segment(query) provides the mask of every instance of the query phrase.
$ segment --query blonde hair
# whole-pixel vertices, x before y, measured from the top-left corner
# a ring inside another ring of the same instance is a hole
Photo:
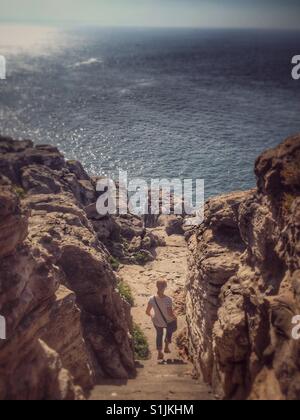
[[[167,281],[165,280],[158,280],[156,283],[157,289],[160,291],[164,291],[167,287]]]

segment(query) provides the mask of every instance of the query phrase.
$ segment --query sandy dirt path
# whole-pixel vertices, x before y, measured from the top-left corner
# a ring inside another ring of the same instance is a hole
[[[203,400],[212,399],[212,395],[207,386],[200,381],[192,379],[192,368],[191,364],[183,361],[180,357],[174,340],[172,347],[172,353],[165,358],[175,361],[171,364],[158,364],[155,347],[155,332],[151,320],[145,314],[146,307],[149,299],[156,291],[155,284],[157,279],[168,279],[168,289],[166,293],[175,298],[177,290],[183,290],[186,278],[187,264],[187,251],[184,238],[176,235],[168,237],[161,228],[152,230],[165,238],[168,246],[158,248],[156,260],[143,266],[127,265],[121,268],[120,274],[132,289],[135,299],[135,306],[132,311],[133,319],[143,330],[149,342],[151,356],[149,360],[139,362],[138,374],[136,379],[124,381],[109,380],[100,385],[96,386],[91,395],[91,400]],[[183,328],[186,322],[182,314],[179,318],[179,330]]]

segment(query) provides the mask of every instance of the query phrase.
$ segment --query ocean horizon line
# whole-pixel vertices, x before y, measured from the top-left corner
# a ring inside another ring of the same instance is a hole
[[[159,29],[164,30],[174,30],[217,31],[243,31],[241,32],[255,31],[259,30],[263,32],[286,32],[290,33],[294,32],[299,34],[300,28],[294,27],[275,27],[251,26],[247,27],[243,26],[177,26],[155,25],[157,26],[149,25],[136,25],[124,24],[118,25],[106,24],[95,21],[87,22],[68,20],[13,20],[0,18],[0,25],[15,26],[50,26],[54,28],[60,28],[63,24],[65,29],[74,28],[74,29],[79,28],[127,29],[140,30],[155,30]]]

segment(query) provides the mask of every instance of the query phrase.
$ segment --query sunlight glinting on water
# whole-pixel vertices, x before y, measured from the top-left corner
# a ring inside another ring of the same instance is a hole
[[[5,55],[9,55],[21,53],[29,53],[33,55],[46,55],[53,51],[56,48],[61,48],[64,43],[64,37],[62,31],[56,28],[52,27],[24,25],[18,25],[0,24],[0,54]]]

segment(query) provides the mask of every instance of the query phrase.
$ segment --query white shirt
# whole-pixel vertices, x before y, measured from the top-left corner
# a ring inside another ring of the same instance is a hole
[[[170,297],[166,296],[162,298],[161,298],[157,296],[156,295],[154,300],[154,296],[152,296],[149,301],[149,303],[153,309],[154,311],[154,316],[152,319],[153,322],[156,327],[165,328],[167,327],[166,323],[163,318],[161,314],[161,313],[162,312],[165,318],[170,323],[173,319],[169,314],[167,309],[172,308],[172,300]],[[160,312],[155,302],[155,298],[161,310],[162,311]]]

